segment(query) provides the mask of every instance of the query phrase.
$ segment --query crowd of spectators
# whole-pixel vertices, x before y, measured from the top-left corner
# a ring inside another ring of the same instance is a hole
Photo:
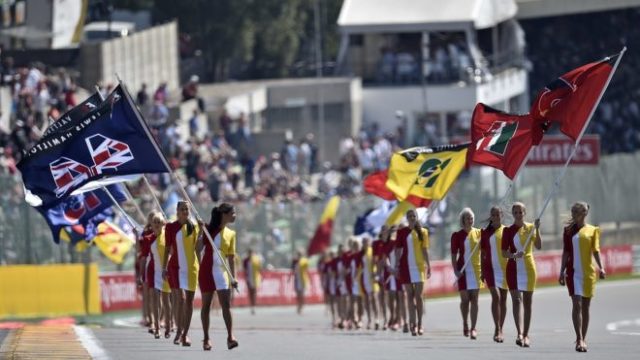
[[[144,85],[137,94],[138,105],[147,111],[149,122],[161,148],[173,168],[184,172],[188,194],[201,203],[224,201],[239,202],[271,200],[280,201],[310,201],[334,194],[353,196],[361,193],[361,177],[375,170],[386,168],[393,150],[400,147],[399,137],[394,134],[382,134],[376,125],[363,129],[359,136],[345,138],[341,140],[339,162],[320,162],[314,134],[310,133],[296,141],[289,138],[282,145],[280,151],[266,154],[257,153],[248,117],[243,113],[233,115],[223,109],[221,113],[211,121],[198,122],[199,116],[213,116],[202,112],[204,101],[198,97],[197,88],[189,93],[189,98],[185,98],[185,88],[182,93],[184,100],[199,99],[198,107],[189,121],[189,132],[180,131],[180,124],[175,121],[169,121],[166,101],[162,84],[150,97]],[[155,176],[154,180],[159,189],[175,192],[167,177]],[[165,120],[159,121],[154,114],[167,112]],[[198,126],[203,123],[209,125],[207,131],[201,132]],[[193,79],[184,86],[193,86],[197,79]],[[165,199],[174,197],[164,192]]]
[[[637,75],[640,71],[640,7],[621,10],[528,20],[520,21],[525,32],[527,44],[527,55],[533,65],[530,77],[530,91],[533,96],[556,77],[588,62],[595,61],[616,53],[626,45],[628,49],[586,132],[600,134],[602,153],[634,152],[640,148],[640,79]]]
[[[456,33],[431,33],[432,40],[429,49],[429,58],[424,61],[419,41],[406,42],[401,46],[381,46],[376,75],[376,82],[383,84],[401,84],[420,83],[421,75],[424,70],[425,80],[429,83],[446,83],[458,81],[469,81],[474,75],[474,66],[463,36]],[[425,67],[421,70],[423,61]]]

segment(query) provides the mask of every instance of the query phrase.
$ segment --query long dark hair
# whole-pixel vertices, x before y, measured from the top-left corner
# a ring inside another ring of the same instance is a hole
[[[234,208],[232,204],[227,203],[223,203],[218,206],[212,208],[210,221],[208,226],[210,230],[214,231],[218,230],[222,223],[222,218],[223,214],[231,212]]]
[[[412,212],[415,214],[416,218],[414,226],[411,230],[415,230],[418,236],[419,241],[421,242],[425,239],[424,238],[422,231],[422,226],[417,216],[417,211],[416,213],[415,209],[411,209],[406,212],[406,215],[408,215],[408,213]]]

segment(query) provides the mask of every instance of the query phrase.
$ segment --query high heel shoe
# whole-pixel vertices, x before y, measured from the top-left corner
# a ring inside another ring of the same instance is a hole
[[[233,349],[239,346],[239,344],[237,340],[235,339],[228,339],[227,342],[227,346],[229,350]]]
[[[522,335],[518,335],[515,342],[516,344],[517,345],[521,347],[523,346],[523,342]]]
[[[469,335],[469,329],[467,324],[463,324],[463,336],[468,337]]]
[[[203,350],[206,351],[211,351],[212,347],[211,341],[208,339],[204,340],[203,341]]]
[[[160,339],[160,334],[159,329],[155,329],[153,334],[155,339]]]
[[[470,339],[472,340],[476,340],[477,338],[477,333],[476,329],[471,329],[470,334]]]
[[[184,335],[186,336],[182,336],[181,341],[181,345],[184,347],[189,347],[191,346],[191,342],[188,336]]]

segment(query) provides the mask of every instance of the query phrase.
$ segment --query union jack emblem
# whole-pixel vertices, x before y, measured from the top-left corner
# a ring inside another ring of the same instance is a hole
[[[93,161],[93,166],[89,167],[85,165],[67,157],[62,157],[50,163],[50,169],[56,185],[55,193],[57,197],[61,197],[68,192],[70,188],[75,187],[92,177],[103,174],[104,170],[117,170],[118,167],[134,159],[132,152],[127,144],[113,139],[108,138],[100,134],[96,134],[85,139],[88,148]]]
[[[90,136],[85,140],[90,152],[94,165],[90,170],[97,175],[102,174],[104,170],[117,170],[118,167],[134,159],[134,157],[128,145],[122,142],[108,138],[100,134]]]

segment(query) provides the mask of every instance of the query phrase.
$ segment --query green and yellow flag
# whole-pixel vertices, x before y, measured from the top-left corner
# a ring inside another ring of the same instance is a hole
[[[423,199],[439,200],[443,199],[465,166],[468,146],[469,144],[440,146],[434,148],[420,147],[412,148],[395,153],[391,158],[386,187],[395,194],[398,200],[404,200],[411,196]]]

